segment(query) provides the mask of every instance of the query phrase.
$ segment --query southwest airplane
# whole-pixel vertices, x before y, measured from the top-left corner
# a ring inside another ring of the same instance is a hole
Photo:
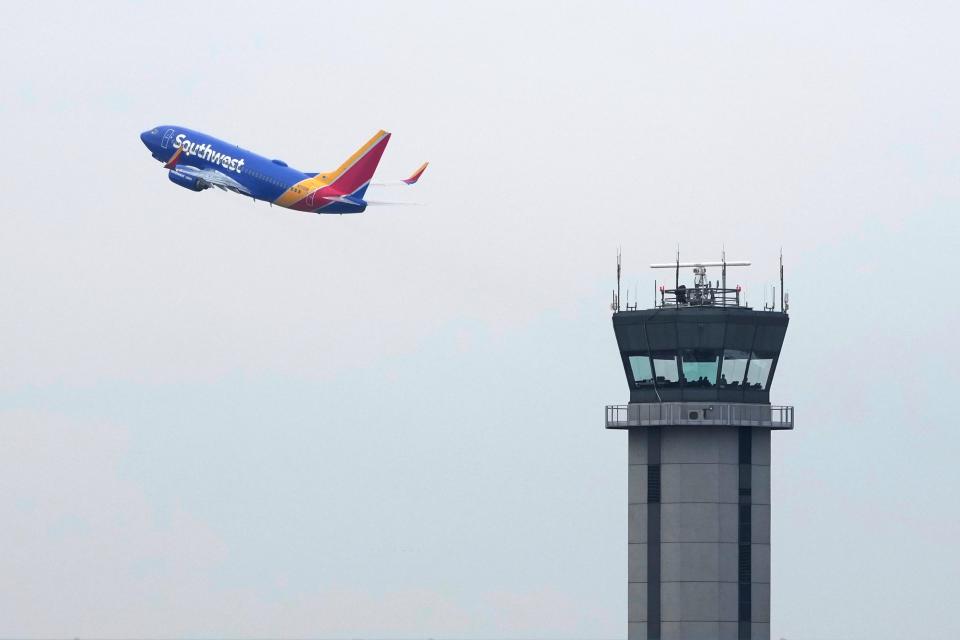
[[[140,138],[155,159],[163,163],[170,180],[178,185],[197,192],[213,187],[242,194],[252,198],[295,210],[325,214],[362,213],[370,203],[363,198],[391,134],[381,130],[334,171],[302,172],[289,167],[284,161],[264,157],[200,132],[177,126],[161,126],[141,134]],[[416,184],[429,163],[424,163],[409,178],[400,181],[374,184]]]

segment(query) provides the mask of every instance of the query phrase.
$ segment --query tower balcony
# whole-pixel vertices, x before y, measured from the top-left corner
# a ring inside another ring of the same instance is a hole
[[[661,403],[633,403],[626,405],[607,405],[605,413],[605,425],[607,429],[627,429],[631,427],[679,426],[741,426],[763,428],[774,430],[792,430],[794,426],[794,407],[749,403],[706,403],[665,402]]]

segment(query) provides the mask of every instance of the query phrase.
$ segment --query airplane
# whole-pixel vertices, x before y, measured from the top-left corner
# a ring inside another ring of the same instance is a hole
[[[294,210],[324,214],[348,214],[364,212],[368,204],[413,204],[409,203],[374,202],[363,199],[369,184],[392,185],[414,185],[429,165],[425,162],[409,177],[402,180],[380,183],[372,182],[374,172],[391,136],[389,132],[381,130],[336,169],[331,171],[303,172],[288,166],[284,161],[265,157],[203,133],[179,126],[159,126],[140,134],[141,141],[168,172],[168,177],[173,183],[196,192],[214,187]]]

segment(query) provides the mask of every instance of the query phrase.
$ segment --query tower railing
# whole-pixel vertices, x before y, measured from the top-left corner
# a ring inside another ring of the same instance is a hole
[[[682,285],[673,289],[660,288],[660,298],[658,307],[688,306],[739,307],[741,288],[729,288],[715,287],[708,284],[687,288]]]
[[[794,429],[794,407],[773,405],[740,403],[709,403],[665,402],[663,403],[634,403],[627,405],[607,405],[605,419],[607,429],[625,429],[631,427],[680,425],[703,426],[750,426],[773,429]]]

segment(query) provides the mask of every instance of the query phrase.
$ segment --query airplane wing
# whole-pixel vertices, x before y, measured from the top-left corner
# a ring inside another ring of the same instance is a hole
[[[222,172],[214,169],[201,169],[187,165],[178,165],[172,170],[177,173],[195,178],[223,190],[228,190],[249,195],[250,191],[240,183]]]
[[[380,182],[376,181],[371,182],[371,185],[376,186],[392,186],[405,185],[409,186],[415,184],[420,178],[425,171],[429,164],[429,162],[425,162],[406,179]]]

